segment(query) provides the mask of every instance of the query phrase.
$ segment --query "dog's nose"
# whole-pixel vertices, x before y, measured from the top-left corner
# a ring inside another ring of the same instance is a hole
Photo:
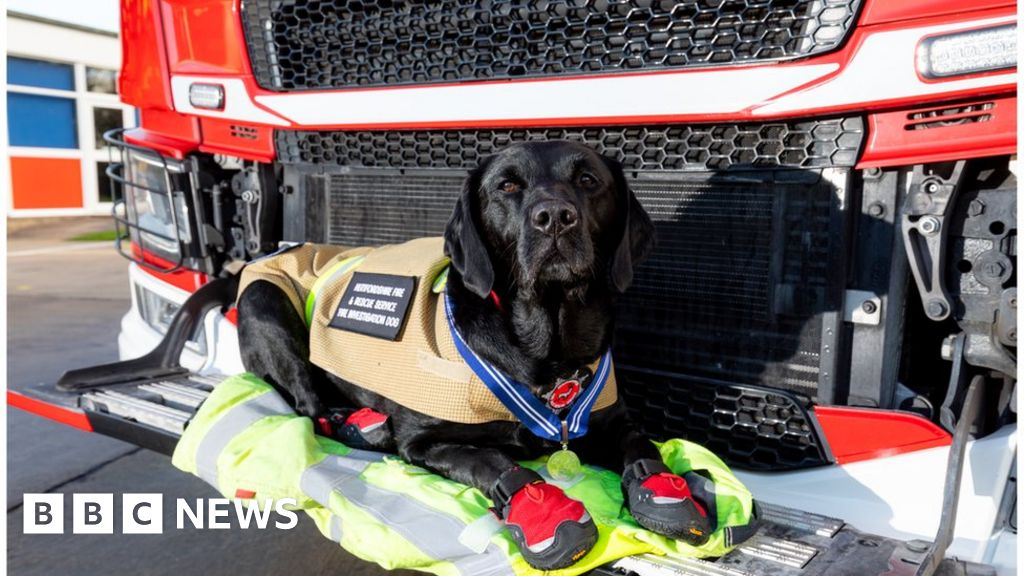
[[[556,235],[567,231],[575,227],[578,223],[578,212],[575,206],[568,202],[560,200],[545,200],[534,206],[531,212],[531,220],[535,229],[546,235]]]

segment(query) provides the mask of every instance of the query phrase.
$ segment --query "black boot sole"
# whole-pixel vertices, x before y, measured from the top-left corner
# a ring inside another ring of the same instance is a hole
[[[573,522],[564,522],[556,528],[553,544],[543,551],[535,553],[528,549],[520,529],[516,526],[508,526],[509,530],[526,562],[532,567],[539,570],[555,570],[567,567],[573,564],[588,553],[596,544],[598,537],[597,528],[592,519],[588,519],[585,523]]]
[[[707,542],[711,535],[710,524],[709,520],[700,513],[692,500],[666,505],[657,505],[647,501],[637,501],[631,502],[630,511],[632,515],[642,527],[653,532],[675,539],[683,541],[694,546],[699,546]]]

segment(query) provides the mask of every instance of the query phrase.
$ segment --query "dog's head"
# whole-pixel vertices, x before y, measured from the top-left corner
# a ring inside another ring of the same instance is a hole
[[[651,220],[628,187],[620,165],[581,144],[559,141],[515,144],[482,161],[468,176],[445,232],[445,250],[466,286],[483,299],[498,285],[514,284],[520,290],[538,291],[549,285],[561,285],[570,289],[607,278],[612,289],[622,293],[632,282],[634,268],[650,253],[654,243],[654,230]]]

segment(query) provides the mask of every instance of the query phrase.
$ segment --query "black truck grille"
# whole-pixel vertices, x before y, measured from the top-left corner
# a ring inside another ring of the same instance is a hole
[[[655,372],[616,365],[616,374],[620,387],[635,421],[639,422],[648,434],[657,439],[682,438],[701,444],[729,463],[744,468],[759,470],[795,469],[820,465],[830,460],[816,424],[808,415],[806,400],[785,392],[752,386],[703,382],[673,373]]]
[[[845,181],[863,134],[857,118],[819,123],[858,136],[848,142],[852,157],[815,169],[765,169],[682,171],[666,169],[663,162],[644,164],[643,151],[635,151],[628,175],[631,187],[658,227],[658,249],[637,272],[635,284],[619,304],[615,357],[627,402],[641,424],[655,438],[685,437],[705,444],[732,464],[753,469],[792,469],[825,463],[829,459],[806,407],[814,400],[826,369],[820,352],[828,337],[822,318],[838,309],[844,281],[837,257],[843,252],[842,205],[835,183]],[[307,239],[346,245],[376,245],[441,234],[468,168],[506,141],[497,141],[493,130],[462,131],[317,133],[279,132],[277,141],[280,158],[300,174],[307,187],[321,191],[325,200],[320,235]],[[707,134],[735,127],[715,126],[683,129]],[[595,133],[613,134],[646,129],[606,128]],[[624,148],[598,147],[602,152],[619,155]],[[555,130],[555,137],[589,130]],[[516,131],[546,137],[551,131]],[[745,133],[761,133],[747,125],[737,129]],[[803,133],[817,133],[811,122]]]
[[[512,143],[562,139],[584,143],[605,155],[618,159],[628,171],[704,171],[746,168],[816,168],[838,166],[853,166],[856,162],[864,131],[862,118],[854,118],[744,124],[634,126],[589,128],[509,129],[431,131],[359,131],[343,132],[277,131],[278,161],[288,164],[314,163],[324,166],[387,168],[471,169],[482,158]]]
[[[671,69],[795,58],[822,53],[839,47],[853,24],[860,0],[689,0],[681,2],[650,0],[445,0],[434,1],[348,0],[248,0],[242,4],[244,28],[254,73],[261,87],[278,91],[397,85],[629,71],[641,69]]]

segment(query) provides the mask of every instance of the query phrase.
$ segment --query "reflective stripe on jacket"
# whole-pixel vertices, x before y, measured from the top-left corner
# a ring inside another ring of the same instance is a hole
[[[322,533],[356,556],[389,569],[408,568],[449,576],[541,574],[527,565],[514,544],[488,509],[492,504],[481,492],[412,466],[393,456],[353,449],[314,434],[311,420],[296,415],[270,386],[249,373],[227,379],[216,387],[188,426],[173,455],[173,465],[208,482],[227,498],[247,498],[258,503],[290,497],[314,520]],[[749,524],[753,507],[751,495],[719,459],[701,447],[679,439],[658,445],[667,465],[676,473],[703,469],[716,481],[718,528],[707,544],[698,548],[642,530],[623,507],[619,476],[609,471],[586,467],[582,476],[568,483],[557,482],[570,496],[583,502],[599,527],[600,540],[593,550],[572,567],[546,574],[573,576],[625,556],[649,552],[695,557],[718,556],[728,551],[724,528]],[[522,464],[547,476],[543,459]]]

